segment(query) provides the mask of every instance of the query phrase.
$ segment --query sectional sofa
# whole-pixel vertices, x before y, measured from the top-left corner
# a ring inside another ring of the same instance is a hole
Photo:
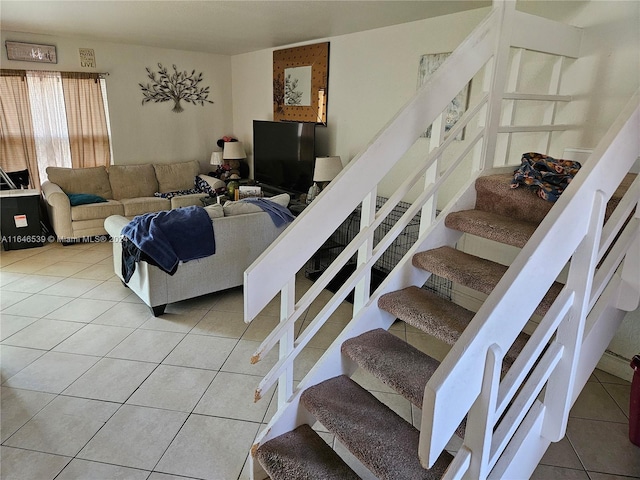
[[[211,191],[224,187],[224,182],[201,174],[199,161],[162,164],[122,165],[111,165],[108,170],[104,167],[82,168],[69,168],[47,167],[48,180],[42,184],[42,191],[50,222],[59,240],[71,243],[85,237],[105,235],[104,220],[111,215],[119,215],[129,218],[146,213],[193,205],[202,205],[201,198],[208,196]],[[209,190],[195,187],[205,185]]]

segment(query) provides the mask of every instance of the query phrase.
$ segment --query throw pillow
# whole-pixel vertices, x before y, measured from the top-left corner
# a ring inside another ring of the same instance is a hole
[[[215,195],[218,191],[227,189],[225,182],[217,178],[201,174],[195,177],[195,188],[201,192],[205,193],[209,193],[211,195]]]
[[[69,198],[71,206],[83,205],[85,204],[100,203],[107,202],[107,200],[100,196],[92,194],[85,194],[79,193],[75,194],[66,194]]]
[[[159,192],[154,192],[154,196],[163,198],[170,199],[177,196],[194,194],[203,193],[196,189],[189,189],[187,190],[181,190],[163,193]]]
[[[209,205],[203,208],[205,209],[211,219],[219,218],[224,217],[223,205],[219,204],[212,204],[214,205]]]
[[[229,216],[263,212],[264,210],[255,204],[240,200],[238,201],[226,201],[223,207],[225,216]],[[284,207],[288,206],[290,199],[290,195],[286,193],[267,198],[265,199],[271,201]]]

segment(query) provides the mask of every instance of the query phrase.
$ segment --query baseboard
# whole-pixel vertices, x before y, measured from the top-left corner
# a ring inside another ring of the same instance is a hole
[[[597,368],[622,379],[631,382],[633,377],[634,372],[630,365],[631,360],[627,359],[607,350],[603,355],[597,365]]]

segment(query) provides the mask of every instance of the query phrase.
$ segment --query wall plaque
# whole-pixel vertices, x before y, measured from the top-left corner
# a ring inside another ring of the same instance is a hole
[[[96,66],[95,53],[93,49],[85,48],[79,48],[80,62],[80,66],[83,67],[95,68]]]
[[[56,47],[53,45],[48,45],[27,43],[7,41],[5,43],[7,51],[7,58],[10,60],[27,61],[45,63],[57,63]]]

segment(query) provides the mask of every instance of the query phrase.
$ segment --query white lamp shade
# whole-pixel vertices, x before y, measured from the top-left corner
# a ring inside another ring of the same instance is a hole
[[[316,160],[313,179],[314,182],[327,182],[334,179],[342,169],[342,164],[340,156],[331,156],[327,157],[317,157]]]
[[[217,151],[212,153],[210,161],[210,164],[214,166],[219,166],[223,164],[222,152]]]
[[[240,159],[246,159],[246,154],[242,142],[225,142],[223,152],[223,157],[225,160]]]

